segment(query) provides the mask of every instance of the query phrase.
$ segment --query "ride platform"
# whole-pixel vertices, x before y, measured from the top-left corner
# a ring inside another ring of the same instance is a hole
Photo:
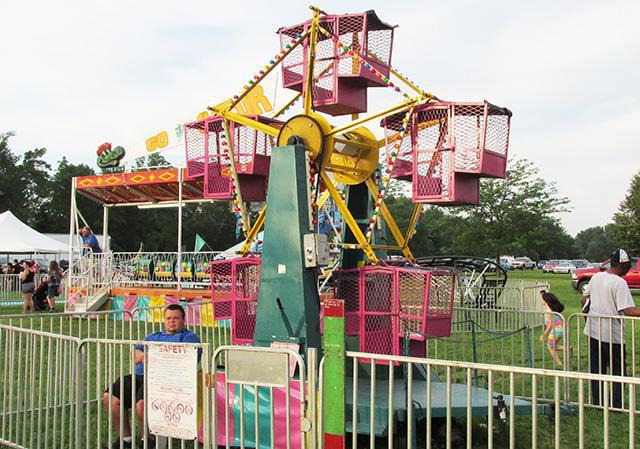
[[[353,432],[354,428],[359,435],[371,435],[371,416],[373,407],[373,432],[375,436],[387,436],[389,431],[389,408],[392,407],[392,424],[394,429],[398,429],[398,423],[406,423],[408,418],[407,403],[407,387],[403,378],[392,379],[393,384],[391,406],[389,402],[389,379],[376,379],[373,396],[371,390],[371,379],[358,378],[356,399],[357,403],[356,424],[353,423],[353,377],[347,377],[345,381],[346,391],[346,432]],[[412,382],[411,395],[413,426],[415,431],[417,421],[426,418],[428,401],[430,395],[432,418],[447,417],[447,387],[445,382],[438,381],[434,375],[429,389],[427,380],[414,378]],[[495,410],[499,404],[499,396],[508,406],[511,397],[497,392],[493,393],[490,406],[488,389],[471,385],[471,414],[475,417],[487,417],[490,410]],[[450,400],[451,417],[467,417],[467,383],[451,383]],[[531,415],[533,410],[532,402],[515,397],[515,408],[513,412],[517,415]],[[537,404],[536,414],[548,414],[549,406],[545,404]]]

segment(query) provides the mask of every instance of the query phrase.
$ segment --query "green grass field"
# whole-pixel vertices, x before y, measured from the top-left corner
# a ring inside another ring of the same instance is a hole
[[[508,280],[528,280],[530,281],[537,280],[550,283],[550,289],[560,300],[565,306],[565,310],[563,314],[568,317],[571,313],[579,312],[581,307],[581,294],[571,286],[571,275],[567,274],[560,274],[544,273],[540,270],[526,271],[516,271],[508,272]]]
[[[430,353],[430,357],[446,359],[528,367],[555,369],[545,345],[539,342],[538,338],[542,330],[539,325],[531,326],[525,321],[521,331],[496,333],[478,332],[471,343],[469,332],[452,336],[449,342],[437,341],[442,348],[437,355]],[[99,336],[117,339],[145,335],[145,323],[102,320],[100,326],[88,319],[84,325],[79,324],[79,320],[70,320],[65,317],[57,317],[53,320],[33,318],[20,321],[12,320],[12,324],[84,338],[88,336]],[[515,271],[509,272],[509,280],[548,281],[551,289],[565,305],[564,317],[568,318],[571,314],[579,311],[581,295],[570,286],[570,275],[544,274],[538,270],[525,272]],[[99,397],[101,390],[116,373],[114,368],[120,365],[119,360],[127,360],[127,350],[123,355],[119,350],[114,353],[115,359],[110,363],[105,352],[99,355],[94,348],[87,352],[88,369],[85,374],[85,383],[91,392],[86,391],[88,397]],[[603,412],[596,409],[587,409],[585,415],[585,432],[588,448],[599,448],[603,446]],[[610,448],[628,448],[628,433],[629,419],[627,414],[610,413]],[[573,448],[577,445],[578,416],[563,415],[561,421],[561,447]],[[553,436],[555,428],[552,417],[538,416],[537,429],[538,435],[537,448],[553,448]],[[532,424],[530,416],[519,416],[516,420],[516,447],[532,448],[531,435]],[[96,437],[95,429],[101,429],[102,441],[106,439],[104,425],[97,425],[98,404],[94,402],[87,410],[86,429],[92,429],[90,438]],[[486,447],[486,417],[473,419],[474,447]],[[529,376],[517,376],[515,380],[516,395],[531,396],[531,380]],[[553,380],[539,378],[537,392],[539,398],[552,398]],[[509,375],[496,375],[494,377],[495,392],[509,393]],[[584,349],[586,341],[583,336],[579,342],[577,329],[568,343],[577,351],[583,351],[581,356],[586,357]],[[577,382],[570,381],[563,385],[572,401],[577,401]],[[64,385],[66,376],[64,372],[58,373],[60,366],[53,364],[49,369],[57,375],[51,379]],[[571,370],[582,371],[588,369],[583,359],[580,365],[577,360],[571,359]],[[0,308],[0,314],[20,314],[21,306]],[[96,365],[99,358],[104,366],[109,364],[111,373],[99,375]],[[457,382],[465,382],[464,372],[454,370],[451,377]],[[476,381],[479,386],[486,386],[486,375],[480,374]],[[20,426],[16,421],[15,429],[24,432],[28,428]],[[635,429],[636,439],[640,442],[640,429]],[[495,447],[506,447],[499,439]],[[588,402],[588,390],[584,389],[585,397]],[[459,420],[458,425],[464,425],[464,420]],[[6,317],[0,323],[8,324]],[[582,321],[577,321],[578,326],[582,326]],[[444,379],[444,372],[438,374]]]

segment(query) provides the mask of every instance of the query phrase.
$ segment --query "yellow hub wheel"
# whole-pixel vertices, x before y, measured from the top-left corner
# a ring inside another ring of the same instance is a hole
[[[332,148],[333,140],[324,136],[331,128],[327,121],[321,115],[313,114],[309,116],[305,115],[294,116],[286,122],[280,130],[277,141],[279,146],[287,146],[289,138],[295,136],[301,138],[309,151],[310,158],[314,160],[326,150],[324,149]]]
[[[278,135],[278,146],[286,146],[290,138],[295,136],[301,138],[309,151],[310,158],[314,160],[321,158],[322,162],[322,170],[333,174],[337,182],[347,185],[355,185],[363,182],[373,174],[377,166],[379,153],[377,139],[371,131],[364,127],[360,127],[335,137],[326,135],[331,131],[331,126],[325,118],[318,114],[294,116],[283,125]]]
[[[335,147],[331,154],[327,156],[323,165],[326,170],[333,173],[336,180],[337,181],[346,185],[352,185],[359,184],[367,180],[375,171],[378,164],[379,152],[377,140],[374,134],[368,129],[364,127],[360,127],[334,138],[334,143]]]

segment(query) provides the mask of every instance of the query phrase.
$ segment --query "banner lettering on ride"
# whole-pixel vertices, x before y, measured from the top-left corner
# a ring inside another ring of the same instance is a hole
[[[183,123],[177,123],[150,135],[142,142],[126,147],[125,148],[125,154],[121,161],[122,164],[144,156],[184,145],[184,134]],[[273,111],[274,107],[265,95],[264,90],[261,86],[255,86],[250,94],[241,100],[233,109],[234,112],[244,115],[265,114]],[[196,120],[202,120],[210,116],[209,112],[205,110],[196,115]],[[217,107],[225,107],[231,102],[231,98],[215,106]],[[193,121],[188,119],[186,122]]]

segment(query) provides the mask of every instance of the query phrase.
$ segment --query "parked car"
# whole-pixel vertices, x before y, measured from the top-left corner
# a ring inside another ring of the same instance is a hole
[[[560,260],[550,260],[543,266],[542,271],[545,273],[549,273],[553,272],[553,268],[560,263]]]
[[[528,269],[533,270],[535,267],[535,262],[530,259],[531,258],[525,257],[516,257],[510,264],[510,269],[515,270],[513,269],[518,269],[523,270]]]
[[[608,260],[598,265],[598,267],[579,269],[575,270],[572,274],[571,286],[581,292],[583,292],[585,288],[592,276],[601,271],[605,271],[610,267]],[[628,275],[623,276],[629,287],[635,289],[640,289],[640,259],[636,258],[631,259],[632,264],[631,268],[627,274]]]
[[[544,265],[548,263],[547,262],[546,260],[541,260],[537,262],[537,268],[539,269],[543,269]]]
[[[556,266],[552,268],[553,273],[561,273],[568,274],[573,272],[577,269],[576,268],[569,260],[561,260]]]
[[[600,262],[590,262],[586,268],[598,268],[600,267],[602,263]]]
[[[577,268],[575,269],[586,268],[589,266],[589,261],[585,259],[577,259],[569,261]]]

